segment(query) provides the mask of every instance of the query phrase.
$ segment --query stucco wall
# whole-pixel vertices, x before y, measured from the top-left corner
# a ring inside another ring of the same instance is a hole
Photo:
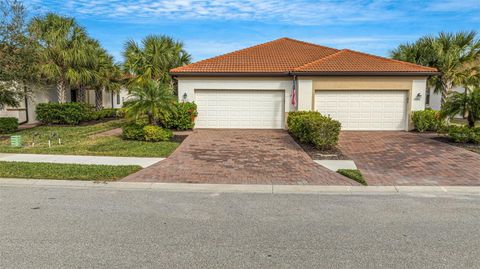
[[[425,109],[426,85],[427,77],[414,76],[410,77],[404,76],[318,76],[316,77],[298,77],[297,82],[298,110],[314,110],[315,96],[315,91],[320,90],[403,90],[408,92],[407,112],[408,110],[407,120],[408,122],[412,111]],[[235,78],[213,77],[198,78],[196,77],[184,78],[182,77],[178,79],[178,95],[179,101],[195,101],[195,90],[203,89],[222,90],[247,90],[251,89],[264,90],[276,90],[280,89],[285,91],[285,113],[297,110],[291,103],[292,85],[292,78],[259,78],[249,77]],[[413,127],[409,124],[409,128]]]
[[[291,97],[293,85],[291,78],[235,78],[207,77],[209,78],[178,78],[178,97],[179,101],[195,102],[195,90],[202,90],[200,89],[209,90],[285,90],[285,112],[293,111],[296,108],[291,105]]]

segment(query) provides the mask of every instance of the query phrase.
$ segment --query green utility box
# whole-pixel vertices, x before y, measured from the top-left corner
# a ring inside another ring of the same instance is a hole
[[[11,136],[11,146],[14,147],[21,147],[22,145],[22,137],[19,135],[13,135],[15,136]]]

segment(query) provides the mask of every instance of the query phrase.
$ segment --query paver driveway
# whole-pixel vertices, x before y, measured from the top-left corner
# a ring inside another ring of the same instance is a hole
[[[340,138],[340,147],[343,153],[352,158],[365,177],[369,185],[480,185],[480,155],[448,144],[433,140],[424,135],[405,132],[342,132]]]
[[[196,130],[189,136],[169,158],[129,176],[122,181],[174,182],[209,183],[254,184],[310,184],[333,185],[357,185],[357,183],[351,180],[314,163],[306,153],[297,145],[286,131],[280,130]]]

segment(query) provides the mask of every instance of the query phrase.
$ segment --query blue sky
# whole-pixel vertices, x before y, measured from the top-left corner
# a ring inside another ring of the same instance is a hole
[[[39,15],[51,11],[74,17],[86,28],[91,36],[99,40],[102,44],[118,61],[122,60],[121,53],[125,40],[132,39],[139,41],[148,34],[166,34],[184,42],[187,50],[196,61],[278,38],[289,37],[332,47],[353,49],[382,56],[388,56],[389,51],[401,43],[414,41],[422,35],[435,34],[441,31],[464,31],[473,30],[480,31],[480,0],[397,1],[381,0],[336,1],[286,0],[153,0],[66,0],[62,1],[44,0],[24,0],[33,15]]]

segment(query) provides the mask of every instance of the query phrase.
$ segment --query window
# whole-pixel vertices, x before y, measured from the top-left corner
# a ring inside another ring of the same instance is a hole
[[[121,104],[120,94],[118,92],[116,95],[116,99],[117,105]]]

